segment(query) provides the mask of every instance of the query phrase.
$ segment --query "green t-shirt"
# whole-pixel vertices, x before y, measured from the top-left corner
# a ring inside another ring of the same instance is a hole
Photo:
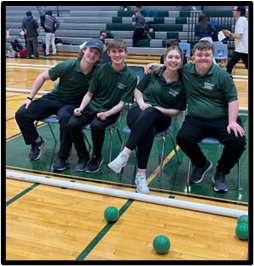
[[[115,106],[121,101],[131,103],[133,102],[134,94],[134,90],[137,84],[137,77],[135,73],[131,69],[126,66],[119,72],[115,71],[112,67],[112,62],[108,62],[97,67],[93,75],[90,86],[88,91],[94,94],[93,95],[92,99],[88,106],[92,111],[104,112],[109,110]],[[121,114],[119,113],[116,117],[117,117]]]
[[[186,110],[186,101],[185,96],[184,87],[180,74],[178,80],[173,82],[167,83],[162,74],[166,67],[163,67],[160,72],[156,75],[152,74],[145,75],[136,88],[143,93],[144,102],[149,104],[167,109],[173,108],[179,110]],[[152,67],[152,71],[158,67]],[[134,106],[139,105],[135,101]]]
[[[48,71],[51,80],[54,81],[58,78],[60,79],[58,86],[49,93],[47,95],[58,99],[65,102],[74,104],[78,106],[80,105],[82,100],[84,96],[87,92],[92,78],[93,72],[95,68],[89,73],[85,75],[81,70],[80,65],[80,60],[76,59],[71,59],[60,63],[55,66]]]
[[[195,64],[190,63],[185,65],[179,70],[181,74],[185,89],[185,93],[188,106],[188,114],[192,117],[203,120],[215,119],[219,119],[228,116],[228,103],[237,100],[237,92],[232,76],[224,70],[217,66],[218,65],[213,64],[206,74],[201,75],[197,72],[195,68]]]

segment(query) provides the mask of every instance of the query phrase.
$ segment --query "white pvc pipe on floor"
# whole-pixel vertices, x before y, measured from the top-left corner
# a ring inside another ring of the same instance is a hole
[[[6,173],[6,177],[19,180],[38,183],[50,185],[60,187],[70,188],[71,189],[84,191],[94,193],[107,195],[111,196],[137,200],[152,203],[164,205],[192,210],[220,215],[225,216],[238,217],[242,215],[248,215],[247,211],[232,209],[223,207],[207,205],[198,203],[180,200],[161,197],[120,190],[109,188],[95,186],[59,180],[46,178],[7,171]]]

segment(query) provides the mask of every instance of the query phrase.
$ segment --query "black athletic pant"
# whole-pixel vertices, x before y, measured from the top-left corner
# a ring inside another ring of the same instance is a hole
[[[80,116],[73,115],[69,121],[67,125],[68,131],[74,144],[78,157],[89,154],[87,150],[82,132],[82,128],[87,124],[91,124],[91,132],[93,144],[93,153],[96,157],[100,158],[102,156],[101,153],[105,136],[105,128],[116,122],[116,119],[114,115],[108,117],[103,121],[96,117],[98,112],[93,111],[87,106],[82,112]]]
[[[194,165],[200,167],[204,167],[206,164],[206,158],[198,144],[203,138],[208,137],[212,137],[218,139],[224,146],[223,152],[221,158],[218,160],[217,171],[227,175],[237,162],[245,149],[246,142],[245,141],[245,136],[241,137],[238,132],[238,137],[236,137],[233,130],[229,135],[227,131],[228,121],[228,117],[216,120],[208,120],[206,121],[193,118],[187,115],[182,127],[178,133],[177,138],[177,143],[185,154],[189,157]],[[237,118],[237,123],[242,126],[240,117]]]
[[[242,59],[243,62],[247,70],[248,68],[248,54],[243,53],[239,53],[235,51],[234,52],[232,56],[227,65],[227,71],[230,75],[231,74],[233,67],[237,64],[240,59]]]
[[[68,120],[72,117],[74,109],[78,107],[73,104],[69,104],[46,95],[32,102],[26,110],[24,105],[16,112],[15,117],[25,141],[26,145],[32,144],[39,136],[39,135],[34,125],[34,121],[40,120],[46,118],[51,115],[55,114],[59,117],[60,131],[60,149],[58,154],[62,159],[67,159],[70,153],[70,150],[72,146],[72,141],[68,133],[66,126]]]
[[[133,37],[133,47],[138,47],[138,41],[139,39],[143,39],[144,28],[137,28],[134,30]]]
[[[165,115],[161,112],[155,108],[151,107],[147,108],[143,111],[137,106],[130,109],[127,116],[127,123],[130,129],[131,129],[131,133],[127,142],[125,146],[126,147],[131,150],[133,150],[138,147],[137,157],[138,163],[138,168],[142,169],[146,169],[147,165],[155,134],[161,132],[165,130],[169,127],[171,122],[171,118]]]

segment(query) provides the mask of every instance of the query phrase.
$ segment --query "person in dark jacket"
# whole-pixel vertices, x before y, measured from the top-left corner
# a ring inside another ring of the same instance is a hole
[[[26,15],[25,17],[23,17],[22,23],[21,27],[24,32],[25,32],[24,23],[26,21],[27,17]],[[27,48],[27,38],[26,34],[22,35],[24,36],[25,42],[25,48]]]
[[[109,56],[107,52],[108,50],[108,45],[110,41],[108,39],[105,43],[104,48],[104,52],[102,54],[102,64],[105,63],[109,62],[111,61],[111,57]]]
[[[54,17],[52,15],[52,11],[47,11],[45,12],[43,11],[41,6],[36,6],[40,15],[41,16],[45,16],[45,22],[44,26],[45,36],[46,49],[46,53],[45,57],[49,57],[50,45],[51,44],[53,52],[53,56],[56,56],[55,37],[55,33],[60,26],[60,22]]]
[[[198,36],[200,40],[206,40],[212,43],[213,43],[212,36],[212,32],[218,34],[218,32],[216,28],[215,28],[213,24],[207,21],[206,16],[203,12],[199,17],[199,19],[198,23],[195,28],[195,36]]]
[[[39,58],[38,43],[39,27],[37,21],[33,18],[31,10],[26,12],[27,17],[25,21],[24,22],[24,27],[25,33],[27,36],[27,58],[31,58],[31,56],[32,50],[35,57],[35,58]]]

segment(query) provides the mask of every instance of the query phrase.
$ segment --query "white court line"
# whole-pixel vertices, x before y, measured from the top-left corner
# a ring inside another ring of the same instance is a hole
[[[29,64],[20,64],[10,63],[6,63],[7,66],[24,66],[39,67],[47,67],[45,68],[50,67],[51,68],[55,66],[56,65],[43,65]]]

